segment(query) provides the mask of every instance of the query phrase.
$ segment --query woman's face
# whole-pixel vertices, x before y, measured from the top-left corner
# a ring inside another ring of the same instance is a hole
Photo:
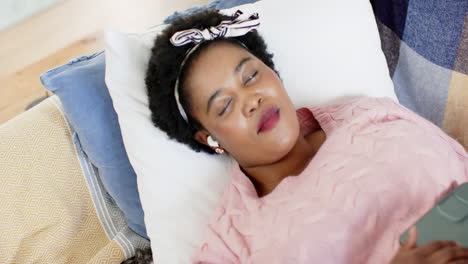
[[[244,167],[266,165],[279,161],[283,157],[292,149],[299,137],[299,125],[294,106],[290,100],[277,74],[260,60],[246,50],[232,43],[222,41],[211,44],[198,55],[190,66],[184,86],[190,96],[192,108],[190,109],[192,116],[198,120],[206,130],[198,131],[195,136],[196,140],[208,146],[206,137],[210,135],[217,141],[222,148],[235,158],[240,165]]]

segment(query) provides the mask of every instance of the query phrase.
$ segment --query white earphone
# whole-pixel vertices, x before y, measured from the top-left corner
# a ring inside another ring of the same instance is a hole
[[[217,141],[213,140],[211,136],[208,136],[207,139],[208,145],[215,148],[219,147],[219,145]]]

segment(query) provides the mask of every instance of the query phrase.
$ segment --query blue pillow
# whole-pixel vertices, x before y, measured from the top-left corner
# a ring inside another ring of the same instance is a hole
[[[128,226],[139,235],[148,239],[144,222],[144,215],[137,187],[136,175],[128,159],[124,146],[116,113],[104,79],[105,75],[105,61],[104,51],[90,55],[77,58],[64,65],[48,71],[40,77],[42,84],[49,90],[58,96],[62,102],[65,114],[76,131],[83,148],[90,160],[98,169],[101,179],[106,190],[126,216]]]
[[[179,17],[184,16],[201,11],[207,9],[225,9],[245,4],[257,2],[257,0],[212,0],[212,1],[205,5],[196,6],[188,9],[182,12],[175,11],[175,12],[164,20],[165,25],[166,24],[170,23],[175,19]]]
[[[257,0],[218,0],[216,5],[216,9],[227,9],[235,6],[252,3],[257,2]]]
[[[201,5],[193,7],[181,12],[177,11],[176,11],[171,15],[164,20],[164,24],[168,24],[172,22],[176,18],[188,15],[204,10],[209,9],[213,9],[217,8],[218,4],[219,4],[220,0],[213,0],[208,3],[204,5]]]

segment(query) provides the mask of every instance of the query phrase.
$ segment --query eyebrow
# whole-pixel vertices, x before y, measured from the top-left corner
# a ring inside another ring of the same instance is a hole
[[[226,88],[219,88],[216,92],[212,94],[208,100],[206,112],[208,114],[210,109],[213,102],[222,92]],[[246,63],[253,58],[250,57],[246,57],[242,58],[236,67],[234,71],[234,74],[238,74],[242,68],[245,63]]]

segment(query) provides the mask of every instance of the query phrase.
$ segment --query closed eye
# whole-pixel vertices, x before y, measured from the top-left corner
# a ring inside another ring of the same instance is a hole
[[[258,72],[256,69],[247,79],[244,84],[246,84],[256,77],[256,76]]]
[[[223,109],[223,110],[217,115],[222,116],[232,101],[232,99],[230,99]]]

